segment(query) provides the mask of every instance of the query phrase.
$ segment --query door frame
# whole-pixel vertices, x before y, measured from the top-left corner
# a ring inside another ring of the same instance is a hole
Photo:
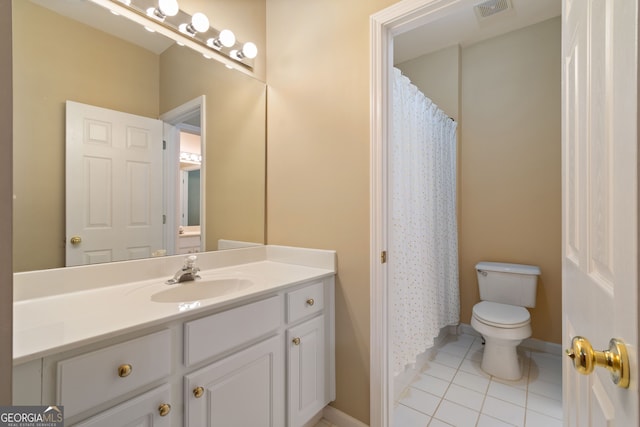
[[[382,254],[386,254],[388,241],[388,161],[390,148],[389,139],[391,124],[391,81],[393,62],[393,37],[434,21],[464,5],[458,0],[403,0],[370,17],[370,175],[370,427],[386,427],[391,426],[393,395],[389,353],[390,329],[387,264],[381,260]]]
[[[174,138],[170,137],[165,139],[166,144],[164,164],[165,172],[164,177],[164,195],[166,219],[165,226],[165,247],[172,248],[171,254],[177,254],[177,232],[179,224],[179,205],[180,201],[178,195],[180,190],[179,169],[180,144],[179,135]],[[205,213],[206,181],[206,98],[204,94],[196,98],[160,115],[160,119],[166,124],[179,127],[182,122],[196,111],[200,110],[200,127],[199,131],[201,143],[201,152],[202,162],[200,166],[200,213],[201,223],[200,227],[201,237],[200,252],[207,250],[205,243],[206,229]]]

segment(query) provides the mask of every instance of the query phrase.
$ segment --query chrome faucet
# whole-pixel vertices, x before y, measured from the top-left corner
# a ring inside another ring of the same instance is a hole
[[[197,256],[192,255],[185,258],[185,261],[183,267],[175,273],[174,277],[166,281],[167,284],[174,284],[187,281],[193,281],[201,278],[197,273],[201,270],[196,265]]]

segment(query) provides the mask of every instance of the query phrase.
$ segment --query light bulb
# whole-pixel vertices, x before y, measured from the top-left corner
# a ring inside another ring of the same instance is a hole
[[[177,0],[158,0],[158,8],[163,15],[170,16],[176,16],[179,10],[179,6]]]
[[[218,39],[223,46],[227,47],[231,47],[235,44],[236,40],[234,33],[231,30],[225,29],[220,32],[219,37]]]
[[[208,30],[209,28],[209,20],[205,14],[198,12],[193,15],[191,25],[197,32],[204,32]]]
[[[253,42],[248,42],[243,45],[242,52],[245,57],[252,59],[256,57],[258,52],[257,47]]]
[[[232,47],[235,43],[235,36],[232,31],[224,29],[220,33],[218,38],[211,38],[206,41],[207,45],[212,48],[219,50],[224,46],[227,47]]]

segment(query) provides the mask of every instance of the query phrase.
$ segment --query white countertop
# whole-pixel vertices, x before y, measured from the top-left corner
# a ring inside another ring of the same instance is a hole
[[[254,286],[218,297],[188,302],[155,302],[150,299],[153,294],[183,284],[167,285],[164,281],[170,277],[164,275],[128,283],[104,283],[96,278],[96,286],[68,282],[85,280],[94,273],[100,274],[109,269],[127,269],[157,263],[179,265],[184,256],[168,257],[158,260],[131,261],[124,265],[116,263],[109,266],[88,266],[62,273],[58,270],[29,273],[17,273],[14,277],[14,287],[37,288],[38,282],[62,277],[67,281],[59,286],[65,290],[60,292],[48,289],[39,296],[35,290],[21,290],[23,297],[14,302],[14,322],[13,345],[14,365],[41,357],[193,314],[200,311],[222,308],[241,301],[306,281],[335,275],[335,253],[331,251],[319,251],[282,247],[265,246],[258,248],[239,249],[222,253],[210,253],[198,255],[204,262],[200,275],[203,280],[219,277],[238,277],[249,278]],[[217,268],[207,268],[206,264],[228,264]],[[40,283],[41,288],[54,286],[47,283]],[[169,268],[164,264],[160,269]]]

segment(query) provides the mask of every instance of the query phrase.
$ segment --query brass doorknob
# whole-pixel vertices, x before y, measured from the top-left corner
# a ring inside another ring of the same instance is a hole
[[[118,367],[118,375],[123,378],[128,376],[131,374],[132,370],[132,365],[128,364],[123,364]]]
[[[77,245],[81,243],[82,241],[81,237],[79,236],[74,236],[70,238],[70,243],[73,245]]]
[[[306,301],[307,305],[312,306],[313,306],[315,302],[313,298],[311,298]]]
[[[577,336],[572,339],[572,348],[566,350],[567,356],[571,358],[575,369],[581,374],[586,375],[592,373],[597,366],[603,367],[610,371],[613,383],[622,388],[628,388],[630,380],[629,367],[629,360],[627,350],[623,341],[619,339],[611,339],[609,345],[609,349],[602,351],[595,351],[587,339],[581,336]]]
[[[163,417],[169,414],[171,410],[171,405],[167,403],[163,403],[158,407],[159,415]]]
[[[293,338],[292,343],[297,346],[298,345],[300,344],[301,340],[299,337],[295,337],[297,338]]]
[[[200,398],[204,393],[204,388],[200,386],[197,386],[193,391],[193,393],[196,398]]]

